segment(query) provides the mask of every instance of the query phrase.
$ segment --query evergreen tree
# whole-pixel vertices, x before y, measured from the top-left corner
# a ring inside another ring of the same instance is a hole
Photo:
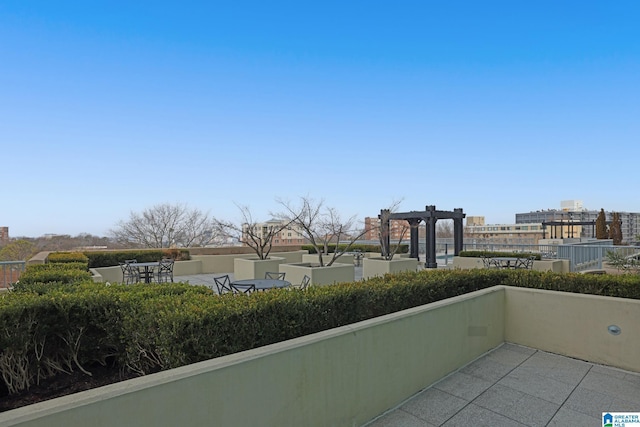
[[[603,208],[601,210],[596,220],[595,227],[595,234],[596,239],[607,239],[608,235],[606,223],[606,216]]]
[[[609,229],[609,236],[613,241],[613,245],[619,245],[622,243],[622,239],[621,220],[618,212],[614,212],[612,217],[612,221],[611,225]]]

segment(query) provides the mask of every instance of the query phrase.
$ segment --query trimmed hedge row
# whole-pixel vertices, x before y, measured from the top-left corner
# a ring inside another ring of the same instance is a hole
[[[640,276],[627,276],[563,274],[525,270],[521,271],[481,269],[477,270],[443,270],[411,272],[325,287],[312,287],[305,291],[279,289],[248,295],[215,295],[209,288],[182,284],[157,284],[119,285],[88,284],[46,287],[40,295],[27,289],[6,294],[0,300],[0,372],[10,393],[18,393],[38,380],[63,372],[76,370],[89,371],[92,364],[112,364],[119,369],[141,374],[172,368],[261,346],[344,325],[497,285],[504,285],[640,299]]]
[[[349,248],[349,252],[359,251],[364,252],[381,252],[381,245],[354,244]],[[311,254],[317,253],[316,249],[311,245],[302,245],[302,249],[307,251]],[[409,246],[406,244],[401,244],[399,249],[398,249],[397,253],[409,253]],[[336,244],[329,244],[328,249],[329,253],[334,253],[336,250]],[[344,250],[347,246],[346,244],[341,244],[337,246],[340,250]],[[391,250],[394,251],[397,245],[391,245]]]
[[[14,285],[14,288],[28,284],[56,282],[66,283],[70,284],[91,281],[91,273],[88,271],[86,262],[67,262],[63,263],[52,263],[28,265],[25,270],[21,275],[18,283]]]
[[[47,257],[47,263],[69,263],[80,262],[86,265],[89,260],[87,256],[80,252],[52,252]]]
[[[191,259],[189,251],[185,249],[169,248],[163,249],[148,249],[117,251],[88,251],[83,254],[88,258],[89,268],[95,268],[112,266],[116,266],[128,259],[135,259],[139,262],[155,262],[165,258],[171,258],[178,261]]]
[[[533,256],[537,261],[541,260],[541,254],[537,253],[511,252],[489,251],[461,251],[459,254],[460,257],[477,257],[475,258],[484,257],[507,257],[528,258]]]

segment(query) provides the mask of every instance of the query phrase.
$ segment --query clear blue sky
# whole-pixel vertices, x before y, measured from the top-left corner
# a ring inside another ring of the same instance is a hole
[[[346,216],[373,216],[396,200],[403,199],[399,211],[422,210],[426,204],[445,210],[461,207],[467,215],[484,215],[488,223],[513,223],[517,212],[560,207],[560,200],[582,199],[586,208],[640,212],[638,185],[640,131],[640,1],[372,1],[274,2],[60,1],[3,0],[0,4],[0,173],[3,197],[0,209],[0,225],[10,227],[10,236],[37,236],[47,233],[104,235],[128,215],[162,203],[180,203],[228,220],[239,219],[237,204],[249,206],[256,220],[268,219],[270,211],[280,211],[276,198],[297,200],[301,195],[323,200]]]

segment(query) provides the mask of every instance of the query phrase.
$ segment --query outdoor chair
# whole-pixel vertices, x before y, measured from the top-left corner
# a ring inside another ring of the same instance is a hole
[[[285,278],[285,274],[287,273],[271,272],[266,272],[265,275],[265,279],[269,279],[284,280]]]
[[[239,285],[231,283],[230,285],[232,290],[234,294],[249,294],[256,291],[255,284]]]
[[[126,264],[133,263],[137,263],[137,259],[127,259],[129,260],[124,260],[124,263],[128,263]]]
[[[157,274],[157,282],[160,283],[165,282],[169,282],[169,281],[173,283],[173,275],[174,259],[163,259],[159,262],[159,266]]]
[[[119,264],[121,268],[123,275],[123,283],[128,284],[126,285],[140,282],[140,277],[138,269],[133,267],[130,263],[124,262],[120,262]]]
[[[223,275],[225,276],[215,277],[214,280],[219,294],[229,293],[232,292],[229,275]]]
[[[533,263],[535,259],[535,256],[529,256],[531,257],[523,258],[519,258],[517,263],[516,268],[529,269],[533,268]]]
[[[310,278],[308,275],[304,275],[304,276],[300,284],[292,285],[291,287],[295,289],[304,290],[306,290],[310,285]]]
[[[482,256],[482,261],[485,268],[501,268],[500,264],[497,260],[492,257],[484,256]]]

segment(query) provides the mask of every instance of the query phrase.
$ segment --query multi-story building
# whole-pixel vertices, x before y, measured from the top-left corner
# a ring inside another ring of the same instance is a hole
[[[465,241],[476,239],[485,242],[489,242],[497,244],[516,245],[531,245],[538,244],[539,240],[543,238],[543,233],[542,224],[534,223],[524,225],[516,224],[485,224],[484,216],[472,216],[467,218],[464,233]]]
[[[568,224],[562,229],[569,229],[571,223],[580,222],[594,224],[601,210],[588,210],[583,208],[582,201],[576,200],[561,201],[561,209],[551,209],[535,211],[524,213],[516,213],[516,224],[537,224],[553,222],[562,222]],[[640,213],[621,212],[617,212],[621,220],[622,242],[631,243],[637,241],[637,236],[640,235]],[[595,238],[595,225],[582,224],[581,236],[571,236],[574,237]],[[612,221],[614,211],[605,211],[605,216],[608,223]],[[547,229],[547,238],[551,237]]]
[[[0,227],[0,245],[3,245],[8,243],[9,241],[9,227]]]
[[[408,241],[410,236],[409,223],[405,220],[397,220],[391,219],[389,225],[389,237],[391,241],[400,241],[398,240]],[[368,241],[377,242],[379,241],[380,219],[376,217],[365,217],[365,229],[366,231],[362,238],[363,240]],[[425,227],[423,223],[421,223],[418,228],[420,237],[425,237]]]
[[[300,245],[308,243],[299,227],[294,224],[290,224],[286,227],[281,229],[273,238],[272,243],[275,246]],[[263,238],[274,230],[278,230],[289,222],[285,220],[272,219],[265,222],[253,224],[253,235],[258,238]],[[243,224],[243,235],[242,240],[247,241],[246,235],[249,225],[247,224]]]

